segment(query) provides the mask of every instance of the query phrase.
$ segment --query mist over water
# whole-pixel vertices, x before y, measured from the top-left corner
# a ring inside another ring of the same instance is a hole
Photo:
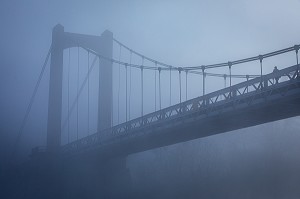
[[[18,143],[16,156],[12,159],[12,153],[19,129],[43,63],[51,43],[52,28],[57,24],[62,24],[67,32],[79,33],[99,36],[106,30],[110,30],[116,39],[140,53],[173,66],[198,66],[231,61],[266,53],[292,46],[300,43],[300,26],[296,24],[300,19],[300,1],[295,0],[279,1],[240,1],[236,0],[222,1],[100,1],[44,1],[30,0],[25,2],[3,0],[0,4],[0,20],[1,24],[0,43],[0,183],[0,194],[14,198],[29,198],[21,193],[25,191],[24,181],[18,175],[26,166],[18,166],[29,160],[29,156],[33,147],[46,145],[47,120],[50,70],[47,66],[24,129]],[[299,116],[261,125],[242,129],[129,155],[126,162],[131,178],[132,198],[300,198],[300,193]],[[97,60],[95,66],[90,76],[89,121],[87,121],[87,87],[85,86],[79,99],[79,139],[97,132],[98,86],[99,69]],[[69,91],[70,103],[76,98],[77,48],[64,51],[62,118],[63,123],[67,121],[68,109],[67,97]],[[126,122],[125,81],[125,67],[120,68],[120,82],[118,82],[119,64],[113,64],[113,125]],[[141,116],[141,82],[140,69],[132,69],[132,78],[130,120]],[[159,108],[158,93],[154,104],[155,89],[153,85],[155,71],[145,71],[144,114],[150,113]],[[280,69],[296,64],[295,52],[264,60],[263,73],[267,74],[272,72],[275,65]],[[61,141],[63,145],[76,140],[76,108],[69,118],[69,132],[66,124],[62,126]],[[187,99],[191,99],[202,95],[202,76],[189,73]],[[169,71],[163,71],[161,77],[162,109],[170,106],[169,91]],[[88,59],[86,50],[79,49],[79,81],[83,83],[87,70],[87,63],[92,63],[94,59],[92,53]],[[260,74],[259,61],[232,67],[232,74]],[[206,94],[224,88],[224,78],[206,77]],[[179,103],[179,89],[178,73],[172,73],[171,106]],[[113,59],[129,63],[131,55],[123,47],[120,51],[118,44],[113,45]],[[133,54],[131,62],[138,65],[156,66],[154,64]],[[185,73],[182,73],[182,100],[185,101]],[[229,73],[228,68],[219,68],[208,71],[214,73]],[[68,64],[70,65],[70,89],[67,89]],[[232,85],[241,82],[246,79],[233,79]],[[32,182],[32,192],[37,189]],[[90,168],[91,173],[98,171]],[[78,166],[78,170],[87,168]],[[19,173],[13,171],[16,166]],[[71,57],[68,61],[69,52]]]
[[[299,197],[299,167],[300,160],[297,156],[299,149],[298,141],[299,135],[296,127],[290,124],[298,121],[298,117],[288,120],[272,123],[272,127],[268,124],[231,132],[224,134],[157,149],[151,151],[130,156],[128,163],[133,179],[134,186],[141,195],[147,194],[150,198],[196,198],[200,197],[217,198],[295,198]],[[286,125],[290,126],[289,130],[286,129]]]

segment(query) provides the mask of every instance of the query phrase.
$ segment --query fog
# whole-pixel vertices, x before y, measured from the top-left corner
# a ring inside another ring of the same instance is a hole
[[[0,7],[1,36],[0,42],[0,172],[8,167],[18,132],[44,60],[51,44],[52,28],[57,24],[63,24],[65,31],[93,35],[101,35],[103,31],[110,30],[116,39],[140,53],[173,66],[196,66],[231,61],[266,53],[300,44],[300,27],[298,22],[300,18],[300,0],[263,0],[193,1],[116,1],[92,0],[82,1],[8,0],[1,0]],[[149,198],[193,198],[197,197],[216,198],[299,198],[300,194],[299,123],[299,117],[287,119],[200,139],[130,155],[127,159],[127,163],[136,195],[144,199],[146,194]],[[28,159],[32,147],[46,145],[49,75],[49,64],[40,85],[25,127],[19,142],[16,157],[18,163]],[[87,91],[86,86],[79,100],[80,112],[79,138],[97,132],[97,103],[98,90],[97,81],[99,70],[96,66],[90,77],[90,120],[88,126],[86,116]],[[121,82],[118,88],[118,65],[114,63],[113,70],[113,125],[125,122],[125,68],[121,67]],[[132,69],[132,82],[131,120],[141,115],[140,85],[140,70]],[[153,81],[154,71],[145,71],[144,115],[155,111]],[[264,74],[271,73],[275,64],[280,69],[296,64],[296,60],[294,52],[264,61]],[[77,48],[71,48],[71,57],[70,82],[70,104],[76,97]],[[188,99],[202,95],[202,76],[189,73],[188,86]],[[260,74],[259,61],[233,67],[233,74]],[[162,75],[162,107],[169,107],[169,74],[165,71]],[[224,78],[207,77],[206,94],[224,87]],[[178,73],[172,72],[172,105],[179,103],[178,83]],[[63,91],[63,106],[62,119],[66,122],[67,112],[67,72],[64,68]],[[87,53],[80,48],[80,83],[86,75]],[[119,46],[114,43],[113,58],[118,60],[120,55],[122,61],[129,62],[129,52],[122,48],[119,56]],[[70,117],[70,141],[76,140],[76,110]],[[62,145],[68,142],[68,130],[62,126]],[[208,71],[215,73],[228,73],[228,67]],[[141,58],[133,55],[131,63],[142,64]],[[182,99],[185,100],[185,73],[182,74],[183,89]],[[64,51],[64,67],[67,65],[68,50]],[[118,89],[120,90],[120,102],[118,111]],[[151,62],[145,61],[143,65],[154,66]],[[243,81],[234,79],[233,84]],[[91,54],[90,63],[94,60]]]

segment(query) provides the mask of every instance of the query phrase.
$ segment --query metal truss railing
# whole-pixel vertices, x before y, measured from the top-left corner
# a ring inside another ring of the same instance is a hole
[[[147,130],[153,127],[168,127],[171,122],[175,121],[179,121],[186,117],[192,117],[196,114],[199,117],[206,117],[213,113],[218,113],[232,107],[236,108],[240,105],[250,105],[261,99],[265,99],[271,96],[279,93],[283,96],[290,90],[288,85],[294,85],[294,82],[299,87],[298,67],[296,65],[280,70],[275,73],[269,74],[234,85],[187,101],[174,105],[129,121],[104,130],[78,140],[61,147],[63,153],[74,153],[122,141],[122,139],[129,139],[133,136],[143,135]]]

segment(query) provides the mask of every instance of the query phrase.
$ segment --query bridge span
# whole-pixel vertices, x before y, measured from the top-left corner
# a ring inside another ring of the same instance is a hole
[[[181,103],[160,110],[96,133],[61,147],[61,149],[64,155],[84,155],[94,153],[100,158],[111,158],[117,156],[125,156],[134,153],[191,140],[252,126],[300,115],[300,80],[297,76],[297,64],[274,73],[243,82]],[[274,81],[279,77],[279,82]]]

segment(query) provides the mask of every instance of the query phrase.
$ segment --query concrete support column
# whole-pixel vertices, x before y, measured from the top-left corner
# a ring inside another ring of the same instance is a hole
[[[62,101],[62,89],[63,67],[63,55],[64,31],[64,27],[59,24],[53,28],[52,37],[52,47],[51,56],[50,75],[49,92],[48,113],[47,136],[47,148],[49,152],[54,152],[58,150],[61,142],[61,123]]]
[[[98,110],[98,132],[104,129],[109,128],[112,126],[112,112],[113,106],[112,77],[112,62],[107,60],[101,59],[100,57],[99,74],[99,87]],[[108,58],[112,58],[113,48],[113,36],[112,32],[106,30],[102,33],[101,38],[99,53],[104,56]]]

